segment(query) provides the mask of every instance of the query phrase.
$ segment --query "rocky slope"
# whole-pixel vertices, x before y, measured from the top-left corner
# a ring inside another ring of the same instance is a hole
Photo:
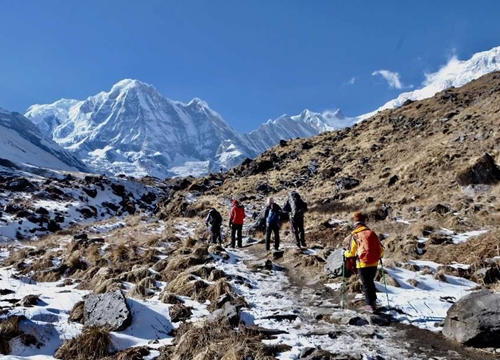
[[[473,338],[488,349],[480,352],[446,340],[440,333],[447,312],[461,297],[481,287],[498,288],[500,278],[498,253],[500,214],[500,146],[498,122],[500,111],[500,73],[491,73],[463,87],[438,93],[435,97],[381,113],[363,123],[307,139],[287,141],[227,172],[199,178],[188,177],[161,181],[146,178],[141,185],[130,179],[87,178],[37,179],[44,193],[17,187],[19,179],[2,179],[1,198],[3,208],[21,204],[23,213],[2,213],[3,229],[36,228],[34,234],[43,235],[47,230],[21,216],[66,215],[60,212],[88,207],[88,225],[83,217],[48,236],[28,242],[4,242],[0,248],[0,353],[37,359],[99,357],[105,359],[239,359],[244,358],[341,359],[494,359],[498,350],[483,333]],[[383,237],[388,295],[381,276],[376,277],[379,297],[384,306],[382,313],[373,316],[360,313],[360,284],[355,276],[347,279],[346,309],[340,309],[342,280],[329,278],[325,268],[351,229],[352,211],[363,210],[370,214],[369,225]],[[298,190],[310,206],[306,218],[306,250],[296,249],[284,223],[282,227],[282,251],[267,254],[262,247],[262,234],[252,226],[268,195],[281,202],[292,188]],[[227,220],[230,198],[239,197],[248,214],[243,250],[207,245],[204,217],[211,206],[217,207]],[[93,319],[91,309],[99,309],[98,314],[112,302],[123,316],[115,316],[119,311],[106,311],[106,318]],[[111,329],[93,329],[96,320],[112,325]],[[61,198],[46,198],[57,193]]]

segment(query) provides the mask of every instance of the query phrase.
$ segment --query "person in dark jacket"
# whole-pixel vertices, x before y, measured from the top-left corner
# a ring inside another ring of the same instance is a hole
[[[232,208],[230,214],[229,226],[231,229],[231,247],[235,248],[236,236],[237,240],[238,247],[242,248],[242,229],[245,217],[245,213],[243,205],[242,205],[235,199],[232,203]]]
[[[273,233],[275,242],[274,246],[275,250],[279,250],[280,240],[279,230],[280,226],[280,219],[282,210],[280,206],[274,202],[274,198],[270,197],[267,200],[265,213],[266,225],[266,250],[269,251],[270,247],[271,234]]]
[[[306,247],[305,239],[304,222],[304,213],[308,210],[307,204],[301,198],[297,191],[292,191],[283,207],[283,211],[289,213],[290,225],[293,233],[298,247]]]
[[[209,228],[211,235],[211,242],[215,244],[217,243],[221,244],[222,242],[221,233],[222,217],[220,213],[214,208],[211,208],[205,220],[205,225]]]

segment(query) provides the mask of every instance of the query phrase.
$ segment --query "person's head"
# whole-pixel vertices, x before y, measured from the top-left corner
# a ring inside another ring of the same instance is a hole
[[[299,195],[297,191],[295,190],[292,191],[288,194],[290,195],[288,196],[295,197]]]
[[[355,212],[353,215],[353,219],[354,223],[358,223],[359,222],[365,223],[367,220],[367,215],[361,212]]]
[[[266,205],[268,206],[272,206],[270,205],[274,204],[274,198],[272,197],[268,197],[267,200]]]
[[[237,206],[239,203],[237,199],[233,199],[232,201],[232,205],[235,206]]]

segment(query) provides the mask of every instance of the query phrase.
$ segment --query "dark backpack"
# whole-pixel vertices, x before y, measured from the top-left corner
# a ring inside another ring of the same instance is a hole
[[[213,209],[210,211],[210,215],[209,222],[211,225],[217,226],[222,224],[222,220],[223,220],[221,215],[217,210]]]
[[[275,210],[273,210],[272,207],[269,211],[266,221],[268,225],[274,225],[278,224],[280,220],[280,216],[279,211]]]
[[[296,194],[292,195],[290,200],[291,214],[292,217],[295,218],[304,216],[304,212],[305,212],[307,208],[307,204],[300,198],[300,195]]]

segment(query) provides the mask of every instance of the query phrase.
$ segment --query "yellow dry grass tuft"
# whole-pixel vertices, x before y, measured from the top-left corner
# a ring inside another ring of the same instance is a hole
[[[234,331],[230,325],[226,323],[203,321],[204,322],[182,324],[179,328],[177,333],[175,346],[170,349],[170,353],[162,355],[164,359],[179,360],[189,359],[204,360],[211,360],[215,359],[226,360],[238,360],[250,358],[256,360],[269,360],[274,359],[278,353],[287,351],[291,348],[287,345],[277,346],[270,346],[263,343],[261,337],[245,331],[242,326],[239,332]]]
[[[109,331],[103,328],[94,328],[84,328],[83,332],[74,338],[67,341],[56,351],[54,357],[60,359],[89,360],[96,360],[108,356],[110,353],[112,345],[111,336]]]
[[[20,317],[16,316],[12,316],[8,318],[0,320],[0,354],[9,355],[11,350],[10,345],[10,341],[18,336],[22,335],[24,333],[20,329],[19,325],[20,321]]]

